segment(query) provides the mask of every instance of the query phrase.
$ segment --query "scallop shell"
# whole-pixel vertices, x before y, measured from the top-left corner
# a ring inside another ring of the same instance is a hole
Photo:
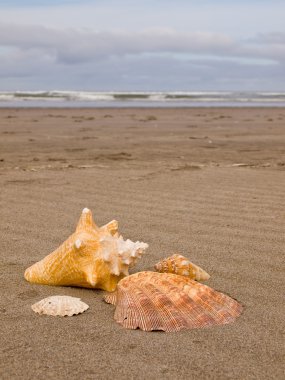
[[[32,306],[33,311],[39,314],[44,314],[54,316],[69,316],[76,315],[82,313],[87,310],[89,306],[78,298],[67,296],[51,296],[40,301],[36,303]]]
[[[183,256],[179,254],[175,254],[171,256],[160,261],[154,266],[156,270],[161,273],[171,273],[180,275],[185,276],[198,281],[206,281],[211,277],[208,273],[198,266],[189,261],[188,259]]]
[[[100,228],[94,223],[91,211],[85,207],[82,213],[75,232],[57,249],[40,261],[33,265],[25,271],[25,279],[30,282],[34,283],[50,285],[77,286],[91,288],[97,288],[109,291],[114,291],[119,280],[128,275],[128,269],[134,265],[144,252],[149,245],[138,241],[125,240],[118,233],[118,222],[114,220]]]
[[[149,272],[140,272],[122,279],[118,284],[116,291],[104,297],[105,301],[116,306],[114,317],[115,320],[124,327],[130,329],[135,329],[139,328],[145,331],[160,330],[168,332],[178,331],[182,329],[189,329],[231,323],[242,313],[242,307],[238,302],[226,295],[218,292],[205,285],[185,277],[176,274]]]

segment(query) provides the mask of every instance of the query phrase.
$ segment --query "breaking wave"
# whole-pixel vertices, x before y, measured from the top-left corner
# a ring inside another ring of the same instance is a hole
[[[72,107],[76,106],[81,107],[124,107],[139,106],[152,107],[177,107],[181,106],[185,107],[200,106],[285,106],[285,92],[185,92],[102,92],[80,91],[18,91],[16,92],[0,92],[0,107],[14,106],[17,107],[59,107]]]

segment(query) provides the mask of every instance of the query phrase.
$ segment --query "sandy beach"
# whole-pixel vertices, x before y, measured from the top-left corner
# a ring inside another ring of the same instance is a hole
[[[0,301],[1,333],[0,379],[260,379],[284,379],[284,312],[285,144],[285,110],[281,108],[236,108],[148,109],[0,109],[1,297]],[[124,329],[113,320],[114,307],[103,302],[104,291],[34,285],[26,282],[23,275],[25,269],[51,252],[71,234],[84,207],[90,208],[99,226],[113,219],[118,219],[121,233],[127,238],[148,242],[148,252],[131,271],[151,270],[159,259],[179,252],[206,270],[212,276],[206,283],[215,289],[228,294],[243,304],[244,311],[234,324],[173,333],[134,331]],[[36,315],[31,309],[32,304],[50,295],[68,295],[79,297],[91,307],[88,311],[76,317],[61,318]]]

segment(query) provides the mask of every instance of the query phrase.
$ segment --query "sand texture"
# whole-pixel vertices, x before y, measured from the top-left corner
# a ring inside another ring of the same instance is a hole
[[[232,109],[0,109],[0,191],[1,271],[0,334],[1,340],[0,379],[267,379],[284,379],[284,317],[285,183],[285,109]],[[159,259],[179,252],[204,269],[211,275],[208,285],[239,300],[244,306],[243,315],[230,325],[171,333],[125,330],[113,320],[114,307],[103,302],[104,291],[34,285],[25,281],[23,275],[25,269],[52,251],[73,232],[81,210],[89,206],[99,226],[117,218],[124,237],[149,243],[148,252],[132,271],[151,270]],[[63,318],[36,315],[30,306],[41,299],[53,295],[68,295],[80,298],[91,307],[81,315]]]

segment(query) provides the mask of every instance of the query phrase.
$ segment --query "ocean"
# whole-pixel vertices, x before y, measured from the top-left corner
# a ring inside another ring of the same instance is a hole
[[[285,107],[285,92],[184,92],[102,92],[80,91],[18,91],[16,92],[0,92],[0,107],[85,107],[184,107]]]

